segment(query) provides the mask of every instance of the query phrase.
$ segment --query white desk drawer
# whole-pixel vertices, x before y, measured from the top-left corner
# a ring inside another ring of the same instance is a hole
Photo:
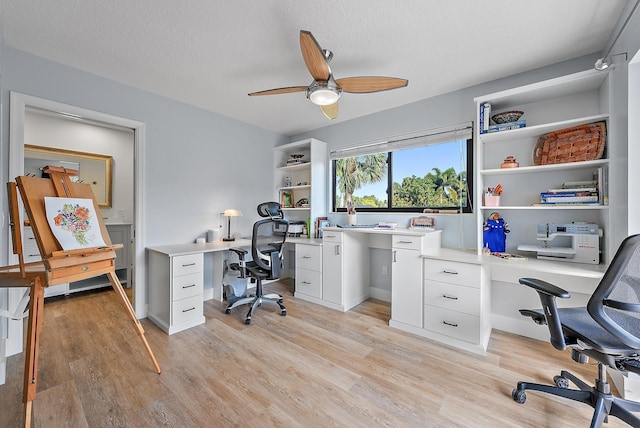
[[[429,280],[425,280],[424,300],[424,304],[468,314],[476,316],[480,316],[480,289],[458,285]]]
[[[327,231],[323,231],[323,242],[342,243],[343,239],[343,232]]]
[[[203,292],[203,274],[200,272],[192,274],[179,276],[174,278],[173,283],[173,301],[179,300],[196,295],[201,295]]]
[[[308,269],[313,271],[322,272],[322,247],[317,245],[303,245],[297,244],[295,252],[296,254],[296,268]]]
[[[299,293],[320,299],[322,298],[322,273],[320,272],[297,268],[296,270],[295,287],[296,294]]]
[[[482,279],[481,266],[476,264],[455,262],[451,261],[430,259],[426,259],[424,267],[424,278],[427,280],[432,280],[478,288],[480,288]]]
[[[480,342],[480,321],[479,317],[454,311],[448,310],[427,305],[424,306],[424,328],[444,335],[453,337],[476,344]]]
[[[191,254],[180,256],[176,256],[172,258],[172,266],[173,276],[175,277],[199,272],[203,272],[203,253],[197,254]]]
[[[201,294],[194,296],[188,298],[173,302],[172,307],[172,325],[178,325],[182,323],[190,321],[203,315],[203,297]]]
[[[392,235],[392,248],[400,248],[405,249],[416,250],[420,251],[422,247],[422,236],[400,235]]]

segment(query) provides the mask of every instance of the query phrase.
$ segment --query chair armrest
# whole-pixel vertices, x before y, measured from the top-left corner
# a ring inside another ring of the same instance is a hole
[[[519,280],[520,284],[526,285],[534,289],[539,293],[541,292],[553,296],[561,298],[569,298],[571,297],[570,293],[561,288],[542,280],[537,279],[533,278],[520,278]]]
[[[534,289],[538,293],[542,306],[542,311],[546,320],[550,335],[550,342],[556,349],[561,350],[566,349],[566,343],[556,303],[556,298],[571,298],[570,293],[545,281],[532,278],[520,278],[519,282]],[[532,317],[537,324],[541,321],[539,317]],[[527,317],[532,315],[526,312],[520,312]]]
[[[232,251],[236,253],[240,259],[243,259],[246,254],[248,254],[248,251],[244,249],[235,247],[231,248],[229,248],[229,251]]]

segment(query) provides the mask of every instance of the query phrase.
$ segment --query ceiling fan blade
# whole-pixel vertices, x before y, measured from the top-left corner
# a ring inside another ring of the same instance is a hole
[[[328,119],[332,120],[337,118],[338,114],[338,101],[333,104],[324,106],[320,106],[321,109],[324,114]]]
[[[278,94],[282,94],[298,92],[302,92],[307,90],[307,86],[296,86],[292,87],[286,87],[255,92],[247,94],[250,96],[273,95]]]
[[[338,79],[336,81],[337,85],[342,88],[344,92],[355,93],[369,93],[395,89],[408,86],[408,80],[399,78],[389,77],[362,76],[360,77],[353,77]]]
[[[300,32],[300,45],[303,58],[308,69],[315,81],[325,81],[329,80],[331,72],[328,64],[322,49],[310,31],[302,30]]]

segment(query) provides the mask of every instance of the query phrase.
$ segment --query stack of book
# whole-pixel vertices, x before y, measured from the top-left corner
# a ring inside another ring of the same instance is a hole
[[[545,192],[541,192],[540,197],[540,204],[545,206],[554,205],[600,205],[597,181],[577,181],[575,182],[564,182],[561,188],[553,189],[549,189]]]

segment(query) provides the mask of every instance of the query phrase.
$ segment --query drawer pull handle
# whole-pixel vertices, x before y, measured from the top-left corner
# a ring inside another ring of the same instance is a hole
[[[398,241],[398,243],[405,244],[409,244],[413,243],[413,241],[409,241],[402,240]]]
[[[325,238],[334,238],[337,236],[335,235],[324,235]]]
[[[307,281],[302,281],[302,284],[309,285],[312,283]]]
[[[336,245],[335,248],[335,255],[340,255],[340,245]]]
[[[395,250],[394,249],[393,254],[392,262],[397,262],[397,251]]]
[[[183,313],[191,311],[196,309],[197,308],[193,307],[189,309],[182,310]]]
[[[458,298],[454,296],[451,296],[444,294],[443,293],[442,297],[448,299],[454,300],[458,300]]]
[[[312,257],[308,256],[302,256],[303,259],[309,259]]]
[[[442,272],[443,273],[456,275],[459,273],[453,270],[444,269]]]
[[[445,321],[441,322],[446,325],[454,327],[458,327],[458,324],[457,323],[453,323]]]
[[[197,264],[195,263],[190,263],[188,264],[182,264],[182,268],[183,267],[193,266]]]
[[[195,282],[194,284],[184,286],[181,288],[185,289],[189,288],[194,287],[196,286]]]
[[[30,254],[27,256],[32,257],[40,256],[40,254]]]

